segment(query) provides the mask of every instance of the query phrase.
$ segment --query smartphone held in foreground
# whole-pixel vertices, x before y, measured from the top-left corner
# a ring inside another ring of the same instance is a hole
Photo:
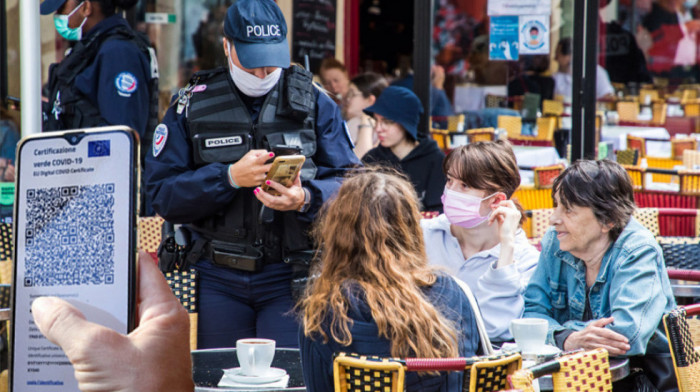
[[[126,334],[134,328],[134,295],[136,264],[136,225],[138,205],[139,164],[138,135],[128,127],[106,127],[91,129],[44,133],[24,139],[19,143],[15,203],[13,308],[11,338],[10,379],[12,392],[51,391],[79,391],[72,366],[60,348],[45,339],[34,323],[31,311],[32,300],[42,296],[56,296],[69,301],[84,313],[87,319]]]

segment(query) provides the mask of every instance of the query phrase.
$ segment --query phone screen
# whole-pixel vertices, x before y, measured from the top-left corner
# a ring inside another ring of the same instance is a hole
[[[20,141],[18,150],[15,222],[14,282],[12,335],[11,380],[12,391],[78,391],[71,364],[60,348],[44,338],[34,323],[31,312],[31,301],[41,296],[61,297],[79,308],[87,319],[125,334],[133,328],[133,297],[136,251],[136,219],[138,172],[137,136],[133,130],[123,127],[110,127],[98,129],[43,134]]]

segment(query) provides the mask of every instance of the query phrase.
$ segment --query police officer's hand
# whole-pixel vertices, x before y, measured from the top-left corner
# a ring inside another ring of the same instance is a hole
[[[273,164],[266,164],[265,162],[274,157],[274,153],[263,150],[251,150],[235,163],[229,166],[230,176],[238,187],[253,187],[261,185],[265,179],[268,172]]]
[[[288,187],[276,182],[268,180],[266,183],[272,188],[279,192],[280,196],[275,196],[259,188],[254,189],[254,193],[258,199],[267,207],[279,211],[285,211],[298,210],[304,202],[305,196],[305,192],[301,185],[300,177],[298,174],[292,186]]]

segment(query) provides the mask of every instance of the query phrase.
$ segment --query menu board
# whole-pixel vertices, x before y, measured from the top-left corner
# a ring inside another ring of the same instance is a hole
[[[292,61],[304,65],[306,54],[309,58],[310,68],[313,73],[318,73],[322,60],[328,57],[335,57],[336,41],[336,0],[293,0],[293,20],[292,43]]]

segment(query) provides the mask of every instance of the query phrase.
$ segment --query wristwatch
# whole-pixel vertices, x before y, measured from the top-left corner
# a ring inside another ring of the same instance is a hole
[[[303,213],[307,212],[310,208],[311,203],[310,202],[310,193],[308,189],[306,188],[302,188],[304,192],[304,201],[297,211]]]

